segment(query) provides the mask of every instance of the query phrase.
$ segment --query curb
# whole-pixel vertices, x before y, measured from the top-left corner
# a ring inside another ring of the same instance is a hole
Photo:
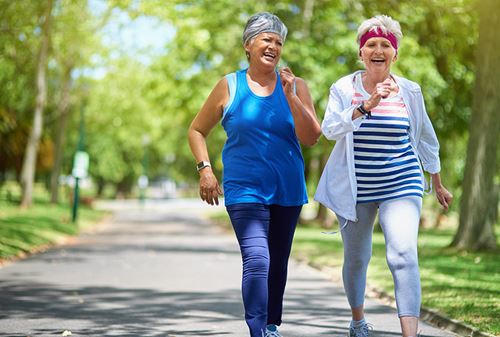
[[[463,322],[447,317],[437,310],[424,307],[421,307],[421,312],[420,319],[425,322],[433,326],[456,334],[463,337],[499,337],[485,332],[484,332]],[[391,295],[381,289],[367,284],[367,289],[366,296],[381,300],[386,304],[394,308],[396,308],[395,298]],[[318,266],[310,263],[306,263],[310,266],[323,272],[334,282],[341,282],[340,273],[336,272],[336,268]]]

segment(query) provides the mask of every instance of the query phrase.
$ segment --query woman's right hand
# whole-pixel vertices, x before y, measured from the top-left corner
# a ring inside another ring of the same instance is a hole
[[[218,197],[222,195],[222,191],[216,177],[210,167],[206,167],[199,172],[200,173],[199,192],[201,199],[211,205],[219,205]]]
[[[384,99],[388,97],[391,91],[392,87],[392,82],[390,78],[388,78],[382,82],[376,84],[375,90],[373,92],[368,100],[364,102],[364,108],[370,111],[374,108],[379,104],[381,99],[384,98]]]

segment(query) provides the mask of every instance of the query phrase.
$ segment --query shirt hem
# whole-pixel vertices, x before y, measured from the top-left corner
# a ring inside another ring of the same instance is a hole
[[[225,201],[225,206],[228,206],[238,204],[256,203],[266,205],[270,205],[289,206],[301,206],[308,203],[308,199],[305,199],[301,201],[295,202],[286,202],[278,201],[274,200],[264,201],[260,199],[245,199],[247,200],[243,200],[229,201],[230,202]]]
[[[404,194],[390,197],[384,198],[380,198],[363,201],[358,201],[355,203],[360,204],[365,203],[380,202],[407,197],[413,196],[423,198],[423,194],[411,193],[407,193],[409,194]]]

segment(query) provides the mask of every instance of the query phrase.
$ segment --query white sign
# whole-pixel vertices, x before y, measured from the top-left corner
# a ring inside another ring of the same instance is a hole
[[[141,175],[138,180],[138,182],[139,188],[143,189],[148,187],[149,181],[147,176],[143,175]]]
[[[72,175],[76,178],[82,179],[87,177],[88,173],[89,161],[89,154],[83,151],[77,151],[74,158],[74,163],[73,168]]]

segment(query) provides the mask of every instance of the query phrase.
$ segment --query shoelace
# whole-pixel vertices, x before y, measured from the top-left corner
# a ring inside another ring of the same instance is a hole
[[[272,331],[272,332],[267,330],[265,336],[266,337],[282,337],[278,331]]]
[[[359,327],[355,328],[353,327],[349,329],[353,329],[354,335],[351,335],[351,337],[370,337],[372,334],[373,329],[373,325],[369,323],[367,323]]]

